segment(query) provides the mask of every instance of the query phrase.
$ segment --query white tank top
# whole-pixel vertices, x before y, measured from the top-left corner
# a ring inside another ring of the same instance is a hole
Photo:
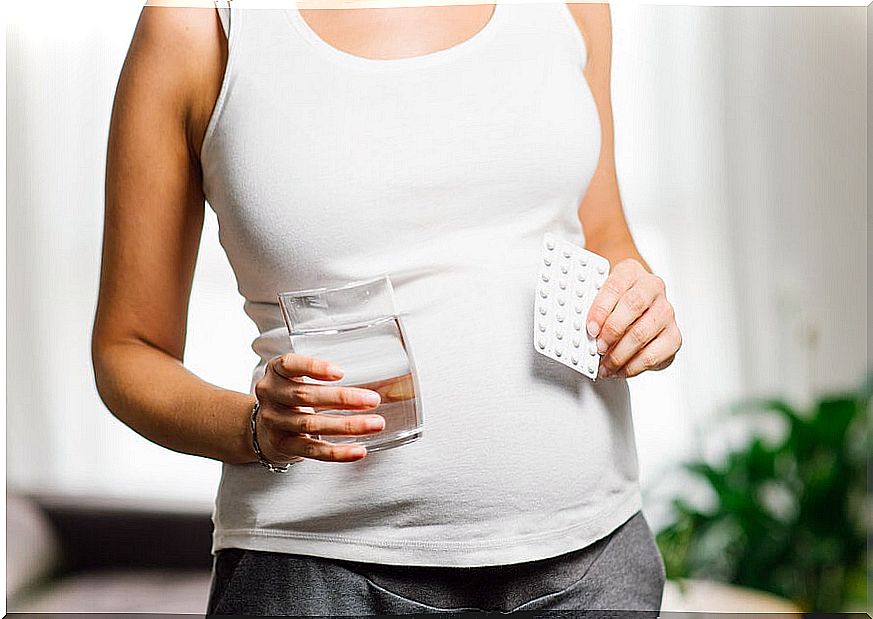
[[[335,285],[389,273],[417,367],[425,425],[420,440],[349,464],[305,460],[279,476],[256,464],[224,466],[214,512],[213,550],[232,547],[393,564],[452,566],[479,566],[537,560],[581,548],[611,532],[640,508],[637,463],[626,381],[592,381],[536,353],[532,343],[534,297],[542,235],[547,231],[584,245],[577,209],[599,160],[601,133],[597,110],[583,71],[586,60],[585,43],[566,4],[498,4],[490,21],[472,38],[442,51],[396,60],[369,59],[343,52],[320,39],[290,1],[288,9],[246,9],[235,5],[225,17],[230,50],[225,77],[202,147],[203,182],[208,201],[218,216],[220,241],[234,271],[246,311],[260,331],[252,346],[262,360],[253,371],[251,392],[271,357],[290,351],[290,341],[277,304],[276,292]]]

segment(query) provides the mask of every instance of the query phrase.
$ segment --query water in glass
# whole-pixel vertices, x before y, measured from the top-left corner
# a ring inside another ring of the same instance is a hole
[[[380,406],[364,412],[379,414],[385,419],[385,427],[381,432],[364,435],[326,435],[317,437],[335,443],[355,443],[363,445],[371,452],[399,446],[418,439],[421,433],[419,401],[405,335],[400,318],[392,315],[352,324],[323,328],[289,331],[293,352],[326,360],[342,368],[344,374],[341,380],[317,383],[366,388],[378,392],[381,397]],[[321,413],[340,415],[361,414],[361,411],[329,410]]]

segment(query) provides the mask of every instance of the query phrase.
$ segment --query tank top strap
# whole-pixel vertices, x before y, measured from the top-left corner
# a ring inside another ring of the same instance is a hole
[[[231,4],[232,0],[213,0],[218,13],[219,17],[226,38],[229,38],[230,32],[231,8]]]
[[[561,2],[547,1],[549,2],[506,2],[505,23],[511,26],[511,31],[517,34],[524,32],[550,33],[557,44],[564,45],[567,52],[574,55],[584,67],[587,57],[587,47],[582,33],[567,3]]]

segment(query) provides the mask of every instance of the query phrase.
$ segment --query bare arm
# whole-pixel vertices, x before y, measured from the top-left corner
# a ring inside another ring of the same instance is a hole
[[[150,6],[143,10],[118,85],[111,121],[106,172],[105,219],[100,289],[92,340],[92,355],[97,387],[103,401],[117,418],[146,438],[171,450],[232,463],[255,462],[248,420],[255,397],[211,385],[183,367],[188,304],[205,209],[199,158],[204,132],[219,92],[227,56],[226,43],[215,8],[174,8]],[[384,421],[379,415],[330,416],[315,411],[340,409],[367,410],[379,404],[379,394],[366,389],[304,385],[301,376],[335,381],[342,374],[330,370],[328,362],[291,353],[270,359],[264,378],[254,388],[260,404],[259,438],[265,456],[277,463],[304,457],[334,461],[353,461],[365,456],[365,450],[346,445],[335,446],[303,434],[365,434],[383,429]]]
[[[585,39],[588,51],[588,60],[584,71],[599,113],[601,128],[601,152],[597,167],[578,211],[585,237],[587,248],[609,259],[612,265],[626,258],[634,258],[647,268],[634,243],[624,215],[617,180],[614,150],[614,133],[610,91],[611,67],[611,20],[608,4],[568,4]]]
[[[681,344],[681,335],[675,320],[673,307],[667,299],[664,281],[653,273],[636,248],[624,214],[618,186],[615,162],[613,119],[610,90],[612,40],[609,4],[568,4],[586,42],[588,59],[584,72],[597,107],[601,125],[601,150],[599,162],[578,212],[588,248],[610,260],[611,272],[594,301],[588,317],[588,332],[598,339],[598,350],[603,355],[599,377],[619,376],[630,377],[647,370],[660,370],[670,365]]]
[[[183,367],[188,302],[205,209],[195,142],[202,139],[204,112],[193,93],[206,92],[215,100],[225,54],[215,10],[145,7],[141,15],[118,84],[111,120],[106,171],[104,232],[99,296],[92,338],[92,356],[98,391],[109,409],[125,424],[152,441],[173,450],[231,462],[254,461],[248,445],[246,424],[252,396],[222,389],[203,381]]]

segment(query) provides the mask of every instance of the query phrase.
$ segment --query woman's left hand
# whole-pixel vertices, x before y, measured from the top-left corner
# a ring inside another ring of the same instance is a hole
[[[647,370],[661,370],[670,365],[682,343],[681,334],[675,320],[673,307],[666,298],[664,282],[661,278],[648,272],[638,260],[625,259],[615,265],[595,299],[588,316],[587,328],[592,337],[597,337],[598,352],[602,355],[598,378],[635,376]]]

